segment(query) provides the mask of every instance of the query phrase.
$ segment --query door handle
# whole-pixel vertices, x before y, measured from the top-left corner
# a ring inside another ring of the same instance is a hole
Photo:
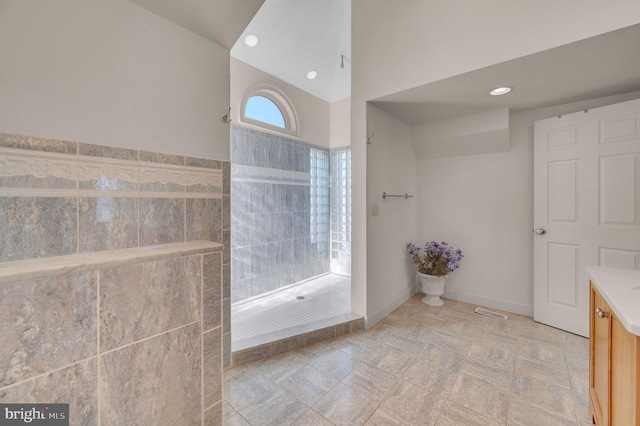
[[[542,228],[538,228],[533,230],[533,232],[537,235],[544,235],[546,232],[546,230]]]
[[[608,317],[608,313],[606,313],[599,308],[596,308],[595,311],[596,315],[600,318],[603,319],[607,317]]]

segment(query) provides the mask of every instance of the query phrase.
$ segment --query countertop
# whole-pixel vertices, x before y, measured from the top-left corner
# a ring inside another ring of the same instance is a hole
[[[223,251],[223,244],[206,241],[194,241],[135,248],[103,251],[69,255],[4,262],[0,262],[0,284],[4,283],[34,279],[74,272],[78,272],[108,268],[124,265],[191,255]]]
[[[635,335],[640,337],[640,271],[625,269],[601,267],[586,267],[587,271],[593,284],[611,308],[626,330]]]

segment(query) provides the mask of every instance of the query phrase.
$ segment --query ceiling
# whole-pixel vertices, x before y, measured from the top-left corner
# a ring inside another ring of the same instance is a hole
[[[380,98],[373,101],[379,107],[411,125],[505,108],[514,112],[574,102],[640,90],[640,24],[428,84]],[[333,102],[350,96],[351,68],[351,0],[129,0],[142,7],[231,50],[232,56],[328,102]],[[502,85],[514,86],[514,90],[509,95],[494,97],[487,94],[490,89]],[[250,48],[242,43],[246,34],[255,34],[261,39],[256,47]],[[309,81],[305,76],[309,70],[318,70],[318,78]],[[344,54],[344,68],[339,67]]]
[[[350,96],[351,72],[351,0],[266,0],[260,9],[231,50],[231,56],[282,80],[328,102],[333,102]],[[255,47],[247,47],[244,43],[244,39],[249,33],[259,36],[259,44]],[[312,70],[318,71],[318,77],[312,81],[306,78],[307,73]],[[341,68],[341,55],[344,55],[344,68]]]
[[[136,0],[129,0],[132,2],[215,43],[230,49],[234,44],[246,26],[265,0]]]
[[[527,56],[421,86],[377,99],[372,103],[410,125],[453,118],[507,107],[513,112],[540,108],[636,91],[640,91],[640,24]],[[492,88],[505,85],[515,87],[511,93],[501,96],[489,96],[488,91]]]
[[[232,56],[328,102],[339,100],[350,96],[351,72],[351,0],[129,0],[140,6],[215,43],[230,49]],[[243,41],[247,34],[256,34],[260,40],[255,48],[246,47]],[[309,81],[306,76],[310,70],[317,70],[318,78]],[[344,61],[344,69],[340,66]]]

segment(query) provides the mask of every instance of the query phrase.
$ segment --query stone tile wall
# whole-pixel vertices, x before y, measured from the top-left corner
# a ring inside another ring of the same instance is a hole
[[[222,252],[212,252],[187,256],[141,262],[137,259],[112,267],[0,284],[0,403],[70,403],[70,425],[162,424],[183,425],[222,425],[222,321],[221,312],[222,282]]]
[[[231,255],[231,211],[230,186],[231,170],[229,162],[157,153],[74,142],[0,133],[0,232],[2,239],[0,246],[0,263],[22,260],[198,240],[206,240],[225,244],[219,261],[204,261],[204,267],[213,276],[219,276],[223,287],[203,302],[213,309],[222,309],[221,338],[205,333],[203,337],[203,348],[213,352],[222,343],[222,362],[229,366],[231,357]],[[84,408],[83,398],[92,398],[92,391],[86,394],[69,389],[61,389],[53,379],[41,384],[49,376],[73,376],[82,373],[83,386],[96,384],[98,364],[95,358],[77,358],[87,354],[74,355],[68,370],[58,370],[48,374],[41,372],[29,382],[32,387],[25,395],[38,395],[37,389],[67,392]],[[11,375],[23,368],[22,357],[30,354],[17,353],[9,359],[10,369],[0,371],[0,383],[5,383],[2,375]],[[170,299],[166,294],[164,298],[152,299],[147,309],[159,308]],[[19,303],[18,299],[4,293],[1,298],[9,304]],[[14,391],[5,388],[0,394],[0,399]],[[58,340],[43,345],[61,345]],[[204,389],[209,393],[217,393],[216,389]],[[89,302],[92,296],[84,295],[84,300]],[[11,317],[12,323],[23,317]],[[0,346],[5,346],[3,333]],[[63,349],[56,349],[56,355],[60,354]],[[0,364],[6,361],[2,354]],[[210,412],[207,417],[217,418]],[[137,336],[120,336],[129,339]],[[211,318],[202,321],[211,323]]]
[[[231,231],[230,162],[49,139],[0,133],[0,228],[3,239],[0,249],[0,262],[198,240],[224,243],[225,249],[220,267],[223,274],[225,365],[230,361],[230,287],[231,265],[230,255]]]
[[[219,161],[46,139],[14,135],[0,134],[0,221],[7,243],[0,246],[0,261],[6,261],[197,240],[223,242],[230,211],[228,193],[223,193],[223,169],[229,163]]]
[[[329,271],[329,149],[239,126],[232,126],[231,137],[231,180],[233,199],[231,216],[233,232],[232,245],[232,302],[238,301],[270,291]]]

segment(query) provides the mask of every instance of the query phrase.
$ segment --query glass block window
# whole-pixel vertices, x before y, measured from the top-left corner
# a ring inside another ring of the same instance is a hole
[[[349,147],[331,149],[330,160],[330,182],[331,198],[330,202],[331,246],[331,272],[350,275],[351,271],[351,151]]]
[[[330,221],[330,201],[329,196],[330,192],[329,159],[329,152],[325,150],[315,149],[310,149],[310,170],[311,212],[310,218],[311,230],[311,243],[315,245],[318,258],[329,259]]]

